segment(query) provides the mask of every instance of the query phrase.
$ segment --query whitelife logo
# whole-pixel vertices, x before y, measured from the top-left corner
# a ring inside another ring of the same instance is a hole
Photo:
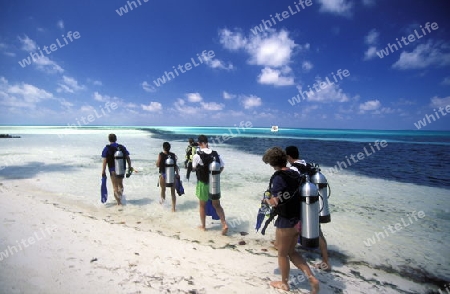
[[[35,62],[40,59],[44,57],[43,49],[47,55],[48,55],[57,50],[69,44],[69,43],[66,38],[66,37],[70,40],[70,44],[71,43],[75,40],[79,39],[81,37],[80,32],[76,31],[72,33],[72,31],[68,31],[70,32],[67,32],[66,36],[62,35],[63,39],[63,43],[62,44],[58,37],[56,40],[56,44],[54,43],[49,46],[44,46],[42,50],[38,46],[39,53],[35,52],[30,52],[30,56],[29,56],[21,61],[18,62],[21,66],[23,68],[32,63],[33,60]]]
[[[407,38],[402,36],[401,40],[405,46],[408,45],[413,42],[423,37],[427,34],[425,30],[426,29],[430,34],[431,32],[431,28],[433,31],[438,29],[439,28],[437,23],[435,22],[431,23],[427,22],[424,29],[421,25],[420,27],[423,34],[424,35],[420,35],[416,29],[414,30],[414,34],[409,34]],[[399,49],[395,43],[394,44],[388,43],[388,45],[386,48],[381,50],[375,53],[381,58],[382,58],[389,55],[390,53],[394,53],[394,51],[398,51]],[[397,43],[400,48],[403,48],[401,43],[399,39],[397,37],[396,39]],[[408,41],[405,40],[408,39]]]

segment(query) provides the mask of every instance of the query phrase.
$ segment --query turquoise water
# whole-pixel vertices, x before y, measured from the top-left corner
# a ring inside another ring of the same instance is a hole
[[[336,172],[347,172],[366,175],[370,177],[394,180],[402,182],[428,186],[450,188],[450,132],[432,131],[395,131],[373,130],[341,130],[319,129],[281,129],[277,132],[271,132],[269,128],[246,128],[237,126],[228,128],[212,127],[146,127],[141,129],[150,132],[154,136],[168,141],[175,140],[187,141],[188,137],[196,138],[200,133],[209,136],[210,145],[227,144],[247,153],[262,155],[266,149],[275,146],[285,147],[289,145],[295,145],[300,149],[301,157],[309,161],[319,163],[322,167],[330,168]],[[358,154],[360,155],[361,160],[356,159]]]

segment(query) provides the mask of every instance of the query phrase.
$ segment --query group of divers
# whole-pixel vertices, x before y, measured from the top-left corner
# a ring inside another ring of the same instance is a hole
[[[302,256],[295,250],[298,243],[305,248],[319,248],[322,256],[322,262],[313,265],[317,270],[332,271],[328,258],[327,244],[319,224],[331,222],[327,199],[329,186],[318,165],[299,159],[299,149],[295,146],[289,146],[284,149],[278,147],[273,147],[266,150],[262,158],[263,162],[273,167],[274,173],[270,178],[268,188],[264,194],[258,213],[256,228],[258,231],[262,225],[263,220],[266,220],[261,231],[264,235],[268,224],[275,219],[274,224],[276,228],[274,246],[278,252],[278,264],[282,280],[269,282],[271,286],[278,289],[289,291],[290,287],[289,282],[290,262],[303,271],[311,286],[311,293],[319,293],[319,282]],[[187,170],[186,177],[189,181],[191,171],[195,171],[197,178],[196,195],[199,200],[200,229],[206,230],[205,222],[208,204],[213,206],[222,226],[222,235],[227,235],[228,231],[224,210],[220,203],[220,174],[224,168],[224,163],[221,156],[216,151],[209,148],[208,139],[205,135],[199,135],[196,143],[191,137],[187,147],[184,165]],[[109,144],[105,146],[102,152],[102,177],[106,179],[106,168],[108,167],[116,201],[118,205],[122,205],[123,182],[124,176],[129,177],[134,170],[131,164],[130,154],[125,146],[117,143],[117,136],[113,133],[108,135]],[[159,169],[159,185],[161,189],[161,205],[165,200],[166,187],[171,188],[172,204],[172,211],[175,212],[176,199],[175,192],[176,183],[180,178],[176,155],[170,151],[171,147],[170,142],[163,142],[163,151],[159,153],[156,164]]]

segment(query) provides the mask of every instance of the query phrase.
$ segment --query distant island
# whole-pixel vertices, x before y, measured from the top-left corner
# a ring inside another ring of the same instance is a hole
[[[0,134],[0,138],[20,138],[20,136],[16,136],[8,134]]]

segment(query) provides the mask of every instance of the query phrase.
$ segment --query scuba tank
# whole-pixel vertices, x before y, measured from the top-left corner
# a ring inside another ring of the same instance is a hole
[[[314,171],[312,176],[311,177],[311,182],[315,184],[317,187],[319,191],[319,207],[320,211],[319,216],[319,222],[322,223],[327,223],[331,221],[331,218],[328,203],[328,197],[329,199],[328,190],[328,185],[326,177],[320,172],[320,170],[319,165],[315,164]]]
[[[221,191],[220,190],[220,163],[216,161],[216,159],[214,156],[214,160],[210,163],[209,168],[210,173],[209,174],[209,198],[213,200],[219,199]]]
[[[116,176],[118,176],[122,177],[125,175],[126,163],[125,157],[121,149],[119,147],[116,152],[114,154],[114,158],[115,170]]]
[[[312,248],[317,248],[319,245],[319,191],[315,184],[311,183],[308,176],[305,176],[306,180],[304,184],[300,187],[301,203],[301,222],[302,228],[301,233],[300,242],[303,247]]]
[[[173,159],[172,159],[170,155],[168,155],[168,157],[165,161],[165,168],[166,180],[165,178],[166,187],[172,187],[174,184],[174,179],[175,175],[174,170],[175,163]]]

